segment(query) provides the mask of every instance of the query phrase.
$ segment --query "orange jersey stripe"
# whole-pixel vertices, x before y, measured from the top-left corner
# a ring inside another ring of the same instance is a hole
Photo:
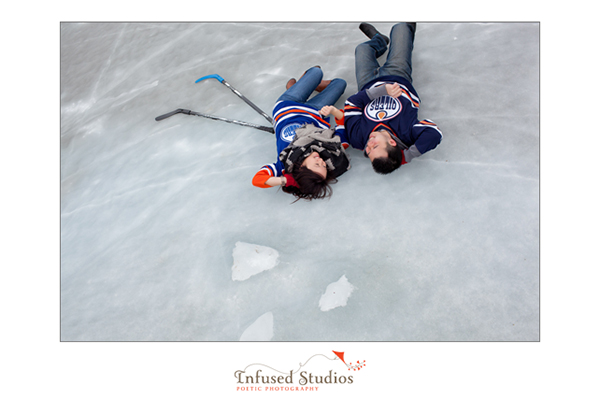
[[[409,92],[403,89],[402,90],[402,91],[407,99],[409,99],[412,103],[415,108],[419,108],[420,106],[420,104],[412,99],[412,98]]]
[[[291,109],[289,110],[279,114],[275,117],[276,122],[278,122],[280,118],[290,113],[300,113],[307,114],[316,119],[327,125],[328,125],[328,122],[327,122],[318,116],[314,114],[308,112],[304,110],[298,109]]]

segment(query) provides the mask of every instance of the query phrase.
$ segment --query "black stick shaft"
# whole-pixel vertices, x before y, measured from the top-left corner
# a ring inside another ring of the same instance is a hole
[[[272,124],[273,124],[273,122],[272,118],[268,115],[252,102],[226,81],[223,79],[221,82],[231,90],[239,97],[256,111],[265,118]]]
[[[220,121],[253,128],[274,134],[274,130],[272,127],[268,127],[246,122],[243,121],[233,120],[222,117],[205,114],[181,108],[162,115],[155,118],[156,122],[165,119],[174,115],[180,113],[197,116]]]
[[[217,74],[210,74],[212,75],[207,75],[196,80],[195,83],[208,79],[216,79],[228,88],[250,106],[257,112],[265,118],[272,124],[274,124],[272,118],[257,106],[231,85],[223,78]]]

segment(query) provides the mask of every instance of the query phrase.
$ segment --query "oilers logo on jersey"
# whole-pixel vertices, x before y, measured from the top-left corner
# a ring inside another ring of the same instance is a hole
[[[287,142],[292,142],[295,137],[296,133],[296,129],[297,129],[302,126],[299,124],[292,124],[285,127],[284,128],[281,133],[281,139]]]
[[[370,120],[378,122],[388,120],[393,118],[399,114],[402,109],[402,105],[398,99],[388,96],[383,96],[373,100],[369,103],[365,109],[365,114]]]

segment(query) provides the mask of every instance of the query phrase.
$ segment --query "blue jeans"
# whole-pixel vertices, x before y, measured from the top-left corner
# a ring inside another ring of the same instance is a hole
[[[307,100],[320,83],[323,77],[323,73],[321,69],[317,67],[312,67],[291,87],[279,97],[278,101],[288,100],[293,101],[311,106],[319,110],[324,106],[329,105],[334,105],[345,91],[346,85],[346,81],[338,78],[332,80],[330,84],[321,92],[309,100]]]
[[[404,77],[412,84],[412,56],[415,28],[414,24],[400,23],[393,26],[390,35],[390,41],[389,50],[386,62],[383,66],[379,65],[377,58],[383,55],[387,48],[387,44],[381,35],[377,35],[368,41],[358,45],[355,50],[355,67],[358,89],[362,90],[365,85],[372,80],[382,76],[391,75]]]

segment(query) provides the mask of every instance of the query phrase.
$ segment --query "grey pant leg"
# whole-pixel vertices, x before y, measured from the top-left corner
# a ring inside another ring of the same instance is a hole
[[[393,26],[390,35],[390,42],[388,54],[386,62],[379,70],[378,76],[391,75],[400,76],[405,78],[412,83],[412,56],[414,37],[416,27],[416,23],[400,23]]]

